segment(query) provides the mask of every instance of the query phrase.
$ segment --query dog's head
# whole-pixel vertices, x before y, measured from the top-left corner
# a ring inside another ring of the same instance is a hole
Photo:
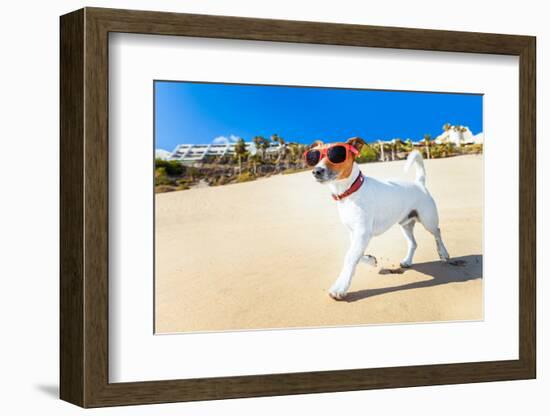
[[[356,150],[358,154],[365,143],[360,137],[353,137],[344,142],[325,144],[321,141],[316,141],[310,145],[307,151],[318,151],[320,156],[318,162],[313,165],[310,163],[307,164],[312,167],[312,173],[315,179],[320,183],[326,183],[332,181],[345,179],[349,177],[353,169],[356,155],[353,150]],[[346,149],[345,159],[340,162],[342,149],[334,149],[334,147],[340,144],[348,145]],[[338,163],[332,162],[326,153],[332,146],[335,156],[334,158]],[[306,154],[306,159],[310,156],[316,156],[317,153]],[[310,160],[316,161],[315,157],[311,157]]]

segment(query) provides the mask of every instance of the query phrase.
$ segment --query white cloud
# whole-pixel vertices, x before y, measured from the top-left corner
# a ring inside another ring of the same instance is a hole
[[[172,153],[163,149],[155,149],[155,158],[161,159],[166,161],[171,154]]]
[[[228,138],[224,136],[219,136],[215,138],[214,138],[212,142],[214,144],[228,144],[229,142]]]
[[[227,144],[233,142],[233,143],[238,141],[241,138],[237,136],[232,134],[227,137],[228,136],[219,136],[213,139],[212,143],[215,144]]]

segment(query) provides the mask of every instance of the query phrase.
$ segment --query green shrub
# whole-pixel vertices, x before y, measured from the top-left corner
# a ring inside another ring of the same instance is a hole
[[[166,172],[166,168],[162,167],[160,167],[155,170],[155,185],[172,185],[174,184],[174,180],[168,177],[167,173]]]
[[[185,168],[180,162],[173,160],[169,161],[160,159],[155,159],[155,169],[164,168],[167,175],[173,176],[177,176],[181,175],[185,172]]]
[[[359,154],[355,160],[359,163],[363,163],[376,161],[378,158],[378,154],[374,147],[368,144],[364,144],[366,145],[363,145]]]
[[[239,183],[251,181],[255,180],[256,178],[254,174],[250,172],[244,172],[242,173],[236,177],[235,182]]]
[[[443,155],[443,147],[438,145],[436,145],[430,147],[430,154],[431,158],[441,158]]]

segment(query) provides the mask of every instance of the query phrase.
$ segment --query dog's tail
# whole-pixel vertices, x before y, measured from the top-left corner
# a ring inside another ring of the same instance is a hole
[[[406,163],[404,168],[406,173],[414,163],[415,164],[416,170],[416,182],[420,184],[424,187],[426,186],[426,174],[422,156],[416,149],[408,155]]]

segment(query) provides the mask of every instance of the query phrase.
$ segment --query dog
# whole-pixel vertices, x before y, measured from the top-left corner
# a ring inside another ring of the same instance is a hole
[[[408,156],[405,167],[407,172],[414,163],[416,170],[415,182],[394,180],[384,181],[364,176],[355,160],[361,149],[366,143],[357,136],[344,142],[325,144],[320,141],[314,142],[303,154],[306,165],[312,168],[312,174],[316,181],[327,186],[336,202],[340,219],[350,232],[351,244],[345,256],[341,272],[329,290],[329,295],[336,300],[344,299],[350,286],[357,264],[361,261],[374,267],[378,266],[376,258],[364,253],[372,237],[382,234],[395,224],[399,224],[407,243],[407,254],[400,263],[402,268],[411,267],[417,246],[413,231],[416,222],[420,222],[435,239],[437,251],[441,260],[447,262],[450,258],[441,236],[437,206],[426,186],[426,175],[422,155],[414,149]]]

